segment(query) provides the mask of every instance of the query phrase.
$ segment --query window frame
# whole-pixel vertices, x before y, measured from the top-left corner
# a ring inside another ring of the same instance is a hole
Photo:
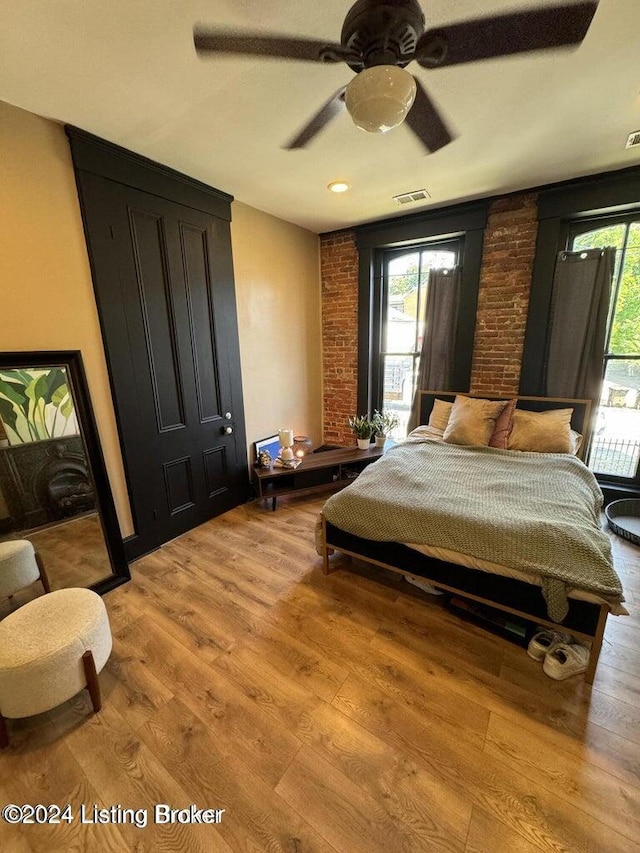
[[[640,208],[630,212],[620,212],[588,217],[572,218],[564,221],[560,232],[562,245],[566,251],[578,251],[571,248],[572,241],[578,236],[587,232],[621,224],[626,226],[627,230],[620,260],[619,273],[614,285],[615,290],[611,300],[611,305],[615,305],[618,299],[628,242],[629,228],[632,223],[640,223]],[[605,378],[609,361],[620,360],[624,361],[635,360],[640,364],[640,354],[614,354],[610,352],[610,344],[615,312],[615,308],[608,317],[608,323],[605,352],[602,365],[602,383]],[[613,484],[635,488],[640,487],[640,460],[633,477],[626,477],[610,473],[592,471],[600,482],[609,482]],[[600,405],[599,399],[596,405],[596,412]],[[592,441],[596,439],[594,434]]]
[[[358,254],[359,276],[358,305],[358,384],[357,403],[358,413],[371,412],[382,405],[381,393],[383,378],[380,356],[381,323],[373,318],[380,318],[382,290],[382,259],[385,251],[396,249],[400,250],[430,242],[440,242],[461,239],[461,252],[458,262],[461,268],[461,305],[458,326],[453,384],[454,391],[469,391],[470,385],[484,234],[491,199],[479,201],[369,224],[354,229]]]
[[[542,378],[552,285],[557,254],[563,248],[561,233],[566,222],[608,217],[640,212],[640,168],[634,166],[614,171],[575,179],[541,188],[538,198],[538,228],[524,346],[522,354],[519,395],[540,396],[543,387]],[[612,481],[607,475],[597,475],[606,501],[632,496],[640,496],[640,487]]]
[[[415,350],[410,353],[390,353],[383,349],[388,312],[388,266],[391,261],[406,254],[419,253],[426,251],[452,251],[451,247],[455,245],[456,265],[460,264],[460,260],[464,250],[464,235],[442,239],[436,238],[401,247],[381,250],[381,274],[379,282],[380,290],[379,298],[374,301],[374,310],[372,320],[378,343],[377,355],[378,367],[376,371],[372,390],[375,409],[382,409],[384,404],[385,358],[390,355],[405,355],[413,360],[413,375],[415,379],[416,363],[421,353]],[[417,327],[420,323],[420,311],[424,308],[423,299],[419,298],[417,308]]]

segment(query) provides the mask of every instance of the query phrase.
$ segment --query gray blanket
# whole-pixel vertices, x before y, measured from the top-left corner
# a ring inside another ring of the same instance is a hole
[[[542,577],[549,617],[560,622],[568,611],[567,590],[573,588],[596,593],[614,604],[623,601],[621,583],[613,567],[609,539],[600,528],[602,494],[593,475],[580,460],[570,455],[529,453],[416,441],[395,447],[373,465],[368,466],[350,486],[328,499],[323,509],[326,520],[349,533],[368,539],[437,546]]]

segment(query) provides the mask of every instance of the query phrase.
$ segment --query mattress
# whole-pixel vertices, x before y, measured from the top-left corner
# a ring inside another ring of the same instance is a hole
[[[541,587],[543,578],[534,575],[465,554],[461,554],[445,548],[409,543],[402,543],[426,556],[488,573],[517,580]],[[613,615],[629,615],[623,604],[617,601],[611,601],[591,592],[569,587],[567,591],[567,597],[596,604],[606,604]]]
[[[560,622],[567,613],[567,596],[608,605],[612,613],[624,613],[622,588],[613,566],[609,539],[599,526],[602,495],[593,475],[576,456],[460,446],[435,442],[424,433],[395,448],[363,472],[353,484],[328,500],[322,512],[331,524],[348,533],[373,542],[397,542],[443,561],[541,586],[551,619]]]

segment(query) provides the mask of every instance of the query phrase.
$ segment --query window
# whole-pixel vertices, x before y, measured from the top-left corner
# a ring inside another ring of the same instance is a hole
[[[417,367],[423,339],[427,288],[430,268],[451,268],[457,264],[460,253],[460,239],[395,250],[384,251],[382,260],[381,322],[379,358],[383,380],[382,384],[381,407],[398,414],[399,424],[393,437],[404,437],[415,390]]]
[[[628,216],[573,223],[569,229],[567,248],[576,251],[583,249],[611,246],[616,249],[616,256],[607,331],[606,350],[603,366],[603,380],[595,432],[587,463],[594,472],[611,480],[639,483],[640,453],[640,215],[636,213]]]
[[[487,220],[489,199],[367,224],[354,229],[358,253],[358,380],[357,409],[360,414],[385,407],[398,411],[406,425],[410,409],[408,401],[412,393],[425,301],[425,287],[430,266],[454,264],[461,268],[460,299],[451,386],[461,392],[468,390],[470,383],[484,232]],[[408,301],[393,302],[405,285]],[[413,288],[414,295],[409,301],[409,291]]]

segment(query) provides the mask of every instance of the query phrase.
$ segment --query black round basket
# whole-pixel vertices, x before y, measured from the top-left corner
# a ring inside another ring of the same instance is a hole
[[[640,535],[624,526],[622,522],[623,517],[635,517],[640,518],[640,499],[622,499],[610,503],[605,509],[605,513],[609,526],[614,533],[631,542],[636,545],[640,545]]]

